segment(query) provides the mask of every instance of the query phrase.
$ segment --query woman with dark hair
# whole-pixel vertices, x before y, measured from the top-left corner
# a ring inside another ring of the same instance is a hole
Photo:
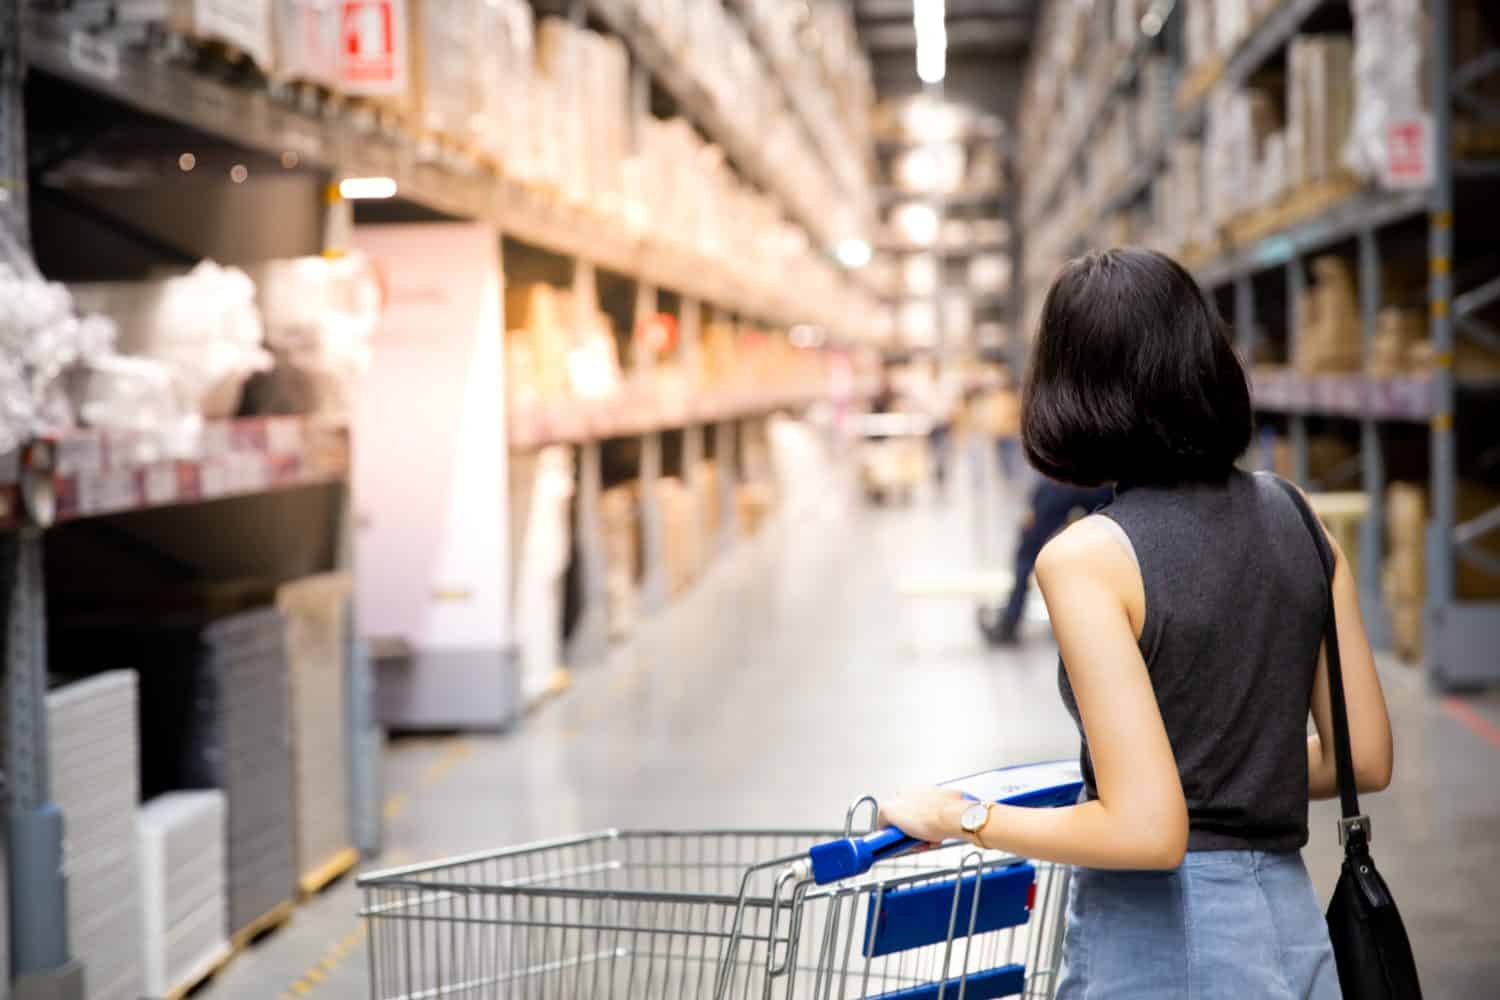
[[[1218,314],[1188,273],[1167,256],[1140,250],[1112,250],[1066,264],[1047,296],[1024,395],[1022,437],[1028,457],[1046,476],[1079,486],[1115,485],[1116,500],[1058,534],[1042,551],[1035,569],[1061,652],[1060,688],[1080,727],[1085,793],[1075,807],[1043,811],[964,801],[951,792],[924,788],[885,803],[883,817],[909,834],[931,842],[958,838],[1027,857],[1073,865],[1059,998],[1336,998],[1340,992],[1326,928],[1299,851],[1307,841],[1308,800],[1337,795],[1329,688],[1321,645],[1330,592],[1317,544],[1334,555],[1333,593],[1357,785],[1362,791],[1386,788],[1393,768],[1389,722],[1348,563],[1332,538],[1310,536],[1291,499],[1272,477],[1235,468],[1251,437],[1248,382]]]

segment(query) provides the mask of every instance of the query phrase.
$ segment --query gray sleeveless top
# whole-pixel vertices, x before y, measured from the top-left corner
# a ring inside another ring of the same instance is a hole
[[[1234,472],[1224,483],[1124,488],[1101,513],[1119,525],[1133,547],[1144,583],[1145,615],[1140,644],[1181,776],[1190,820],[1189,850],[1251,849],[1292,851],[1307,843],[1308,784],[1306,743],[1311,694],[1328,606],[1326,578],[1314,542],[1289,499],[1269,475]],[[1088,799],[1098,797],[1086,739],[1081,754]],[[1064,703],[1077,721],[1079,714],[1064,670],[1058,671]]]

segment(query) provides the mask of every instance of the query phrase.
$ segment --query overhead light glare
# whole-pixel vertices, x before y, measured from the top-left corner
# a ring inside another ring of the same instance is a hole
[[[387,177],[354,177],[341,180],[339,186],[340,196],[347,200],[363,200],[392,198],[397,192],[397,184],[394,179]]]
[[[179,167],[182,172],[190,172],[196,167],[196,156],[190,152],[185,152],[180,155],[178,162]]]
[[[236,184],[241,184],[245,182],[248,177],[248,168],[242,164],[236,164],[231,167],[229,174],[231,181]]]
[[[944,79],[946,68],[945,0],[915,0],[913,12],[913,20],[916,38],[917,75],[924,83],[936,84]]]
[[[862,268],[870,262],[872,255],[870,244],[864,240],[856,238],[851,238],[840,241],[835,248],[835,255],[840,263],[847,269],[853,270]]]

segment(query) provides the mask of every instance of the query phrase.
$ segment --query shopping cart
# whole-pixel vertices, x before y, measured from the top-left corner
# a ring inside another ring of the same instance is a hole
[[[998,997],[1052,998],[1056,986],[1068,869],[959,844],[913,853],[914,843],[892,828],[861,836],[853,832],[863,806],[874,816],[875,801],[867,797],[850,808],[843,831],[610,831],[368,874],[359,880],[368,932],[372,1000],[423,1000],[444,997],[529,998],[788,998],[880,997],[886,1000],[987,1000]],[[1053,805],[1076,799],[1077,784],[1017,798],[1022,804]]]

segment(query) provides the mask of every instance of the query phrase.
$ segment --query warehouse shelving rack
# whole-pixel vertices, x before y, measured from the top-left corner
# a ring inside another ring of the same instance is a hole
[[[1497,575],[1500,563],[1474,543],[1500,527],[1500,508],[1459,523],[1457,517],[1457,415],[1475,400],[1493,400],[1500,391],[1497,380],[1460,378],[1453,369],[1455,337],[1467,336],[1493,347],[1500,346],[1500,335],[1473,314],[1500,298],[1500,276],[1455,294],[1455,207],[1456,184],[1495,184],[1497,162],[1467,158],[1455,145],[1453,123],[1457,101],[1483,125],[1500,123],[1500,107],[1469,92],[1500,69],[1500,52],[1486,53],[1465,66],[1455,65],[1451,0],[1433,0],[1429,8],[1433,43],[1429,82],[1434,154],[1431,185],[1414,191],[1363,190],[1294,225],[1193,264],[1195,275],[1208,290],[1228,294],[1239,347],[1247,358],[1254,352],[1257,323],[1255,279],[1280,275],[1286,284],[1288,342],[1297,338],[1296,299],[1306,282],[1305,264],[1310,255],[1353,244],[1357,262],[1360,324],[1367,350],[1373,338],[1382,301],[1381,264],[1385,242],[1395,231],[1426,225],[1431,340],[1438,363],[1431,373],[1380,379],[1356,374],[1309,377],[1290,372],[1256,372],[1252,389],[1257,411],[1284,415],[1288,424],[1295,477],[1308,486],[1308,418],[1323,417],[1356,421],[1359,429],[1358,482],[1371,504],[1360,536],[1360,590],[1376,641],[1384,643],[1389,629],[1380,578],[1385,532],[1384,496],[1388,478],[1381,432],[1390,425],[1425,426],[1428,430],[1430,513],[1427,542],[1428,588],[1424,626],[1428,679],[1440,689],[1456,689],[1500,683],[1500,664],[1492,648],[1500,629],[1500,603],[1458,601],[1455,571],[1460,560]],[[1066,153],[1023,197],[1026,230],[1039,228],[1053,212],[1067,172],[1084,169],[1086,145],[1110,101],[1127,93],[1148,53],[1168,52],[1168,106],[1163,108],[1163,142],[1135,153],[1136,168],[1084,218],[1068,245],[1081,252],[1107,216],[1146,197],[1161,176],[1172,142],[1205,129],[1208,94],[1215,86],[1239,87],[1282,50],[1329,0],[1282,0],[1189,94],[1183,94],[1179,38],[1182,5],[1166,0],[1153,6],[1160,32],[1138,38],[1075,138],[1061,144]]]
[[[634,278],[639,309],[653,309],[657,287],[680,292],[683,350],[695,350],[699,316],[708,305],[779,326],[814,324],[839,343],[863,337],[864,311],[791,297],[774,274],[750,283],[718,262],[668,246],[631,225],[505,178],[452,151],[432,151],[359,115],[308,112],[256,87],[231,84],[100,36],[75,31],[66,17],[35,10],[23,0],[0,0],[0,225],[25,237],[27,160],[21,82],[29,69],[202,134],[340,176],[390,176],[405,200],[442,215],[488,222],[497,232],[574,260],[574,290],[591,289],[596,267]],[[200,460],[131,468],[109,464],[107,438],[87,432],[34,442],[19,455],[0,456],[0,545],[6,594],[5,777],[9,794],[10,920],[18,945],[11,956],[17,998],[77,997],[83,971],[69,957],[60,857],[63,818],[49,802],[44,704],[46,665],[42,537],[53,521],[240,496],[316,483],[345,482],[348,441],[295,419],[232,421],[212,428],[208,438],[225,442],[224,454],[208,449]],[[704,454],[709,434],[720,457],[737,454],[743,424],[777,410],[802,408],[831,394],[804,391],[701,400],[674,409],[657,400],[623,400],[609,406],[545,412],[514,428],[513,448],[532,449],[560,443],[577,449],[580,491],[575,513],[586,611],[571,653],[575,665],[602,658],[608,643],[602,621],[604,564],[598,513],[601,447],[609,437],[634,436],[641,439],[647,607],[657,610],[667,602],[661,568],[662,520],[650,482],[660,475],[662,433],[681,430],[686,461]],[[787,213],[818,237],[817,221],[775,185],[753,136],[742,135],[674,56],[645,36],[619,0],[576,0],[568,6],[576,22],[587,8],[624,35],[634,58],[637,90],[655,83],[671,94],[685,115],[730,153],[737,168],[781,200]],[[351,623],[348,664],[357,754],[352,757],[353,825],[361,848],[373,852],[380,844],[378,742],[365,738],[374,727],[370,660]],[[722,522],[716,533],[722,550],[736,537],[729,462],[720,478]],[[811,140],[829,134],[804,101],[791,100]],[[331,201],[329,232],[346,234],[352,218],[348,203]],[[338,532],[341,565],[353,559],[352,520],[345,509]],[[0,996],[11,972],[0,969]]]

